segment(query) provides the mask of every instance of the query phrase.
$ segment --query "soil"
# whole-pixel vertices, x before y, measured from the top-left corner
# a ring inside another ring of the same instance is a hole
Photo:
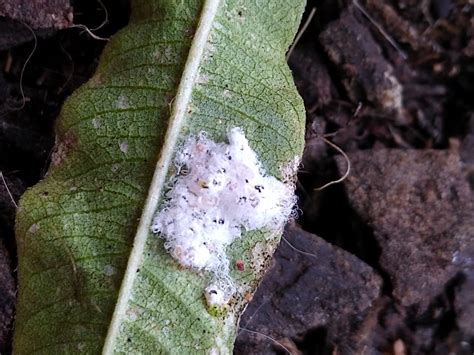
[[[470,354],[474,351],[474,98],[474,4],[467,0],[313,0],[308,3],[305,20],[314,6],[317,11],[288,60],[307,109],[306,146],[298,182],[300,218],[287,226],[284,239],[274,258],[274,263],[242,317],[235,349],[236,354]],[[14,313],[16,252],[13,231],[16,203],[23,192],[43,177],[50,163],[54,139],[54,122],[65,98],[92,75],[105,42],[93,38],[81,28],[69,27],[72,23],[94,28],[106,21],[94,34],[106,38],[126,24],[129,12],[127,0],[95,2],[77,1],[31,2],[8,0],[0,12],[10,17],[0,17],[0,206],[0,353],[10,353]],[[319,189],[323,185],[345,175],[348,161],[328,141],[344,150],[350,163],[350,174],[343,182]],[[22,3],[24,12],[7,11],[16,3]]]

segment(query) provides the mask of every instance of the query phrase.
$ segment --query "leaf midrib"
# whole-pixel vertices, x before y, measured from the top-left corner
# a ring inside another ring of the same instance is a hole
[[[120,326],[126,312],[136,276],[136,271],[139,265],[145,248],[150,226],[160,198],[172,160],[173,154],[184,124],[186,112],[202,59],[203,59],[204,49],[211,31],[220,2],[220,0],[206,0],[202,9],[199,22],[192,42],[173,104],[166,134],[163,144],[148,192],[146,200],[135,236],[133,245],[118,296],[116,305],[104,343],[102,354],[104,355],[113,353]]]

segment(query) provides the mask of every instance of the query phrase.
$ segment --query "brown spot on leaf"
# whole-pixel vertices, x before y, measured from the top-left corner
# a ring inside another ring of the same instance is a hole
[[[69,153],[77,144],[77,139],[70,131],[63,136],[61,140],[57,141],[56,145],[53,152],[51,159],[51,163],[53,166],[57,166],[61,164],[67,157]]]

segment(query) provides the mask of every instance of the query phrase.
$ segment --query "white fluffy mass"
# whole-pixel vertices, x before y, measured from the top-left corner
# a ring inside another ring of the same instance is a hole
[[[152,226],[153,233],[158,234],[165,240],[165,247],[177,262],[184,266],[212,271],[218,274],[228,269],[228,260],[224,249],[241,235],[242,231],[249,231],[264,228],[279,232],[293,210],[295,199],[292,186],[288,186],[273,177],[266,174],[254,151],[250,147],[243,131],[239,128],[232,128],[228,134],[229,143],[216,143],[206,137],[203,133],[196,137],[190,137],[184,142],[175,159],[177,174],[171,184],[171,189],[166,193],[164,205],[155,217]]]

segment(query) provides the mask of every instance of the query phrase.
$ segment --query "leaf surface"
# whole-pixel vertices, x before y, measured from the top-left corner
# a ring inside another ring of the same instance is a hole
[[[229,127],[241,127],[269,173],[282,179],[282,169],[303,153],[304,109],[293,83],[284,56],[297,28],[304,5],[304,1],[214,0],[203,1],[137,0],[132,3],[132,13],[129,25],[113,37],[104,50],[95,75],[69,98],[62,109],[57,125],[57,144],[47,177],[22,197],[17,217],[18,269],[19,289],[14,347],[15,353],[187,353],[231,353],[240,313],[259,281],[278,242],[268,231],[247,232],[228,248],[229,260],[244,262],[245,271],[232,270],[232,276],[237,286],[237,293],[226,311],[215,316],[206,309],[203,293],[210,276],[203,272],[180,268],[164,249],[163,241],[149,233],[151,221],[174,169],[173,153],[186,136],[204,131],[216,141],[224,141]]]

